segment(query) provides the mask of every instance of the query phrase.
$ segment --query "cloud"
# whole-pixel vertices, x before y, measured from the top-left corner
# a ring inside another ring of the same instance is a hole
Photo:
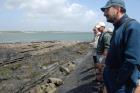
[[[36,25],[40,26],[39,25],[41,24],[45,26],[47,30],[47,26],[51,31],[51,27],[54,30],[75,30],[79,31],[90,30],[96,20],[96,13],[92,10],[88,9],[87,7],[77,3],[75,3],[70,0],[6,0],[5,5],[6,8],[10,10],[18,10],[23,12],[25,16],[26,16],[24,20],[26,20],[25,22]]]

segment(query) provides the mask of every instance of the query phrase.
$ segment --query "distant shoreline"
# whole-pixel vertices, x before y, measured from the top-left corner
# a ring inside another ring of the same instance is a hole
[[[33,42],[48,41],[69,41],[67,42],[72,41],[92,41],[93,37],[93,33],[91,32],[58,32],[60,31],[54,32],[15,32],[17,31],[12,32],[8,31],[9,32],[0,32],[0,43],[9,43],[24,42],[22,43],[27,42],[27,43],[29,42]]]
[[[90,31],[86,32],[88,31],[0,31],[1,32],[5,33],[3,32],[8,33],[13,33],[26,32],[24,33],[28,32],[26,33],[31,32],[47,32],[53,33],[57,32],[56,33],[58,32],[62,33],[60,32],[65,33],[92,33]]]

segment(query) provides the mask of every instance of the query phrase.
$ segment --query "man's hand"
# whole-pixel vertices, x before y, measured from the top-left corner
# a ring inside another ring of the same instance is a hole
[[[105,65],[102,63],[96,63],[96,79],[99,81],[103,81],[103,70]]]
[[[134,92],[135,93],[140,93],[140,85],[139,85],[137,86],[136,87],[136,88]]]
[[[95,66],[100,72],[102,72],[105,66],[105,64],[101,63],[96,63]]]

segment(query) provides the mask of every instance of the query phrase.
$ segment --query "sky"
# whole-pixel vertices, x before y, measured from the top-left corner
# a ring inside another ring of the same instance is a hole
[[[107,27],[113,27],[112,24],[106,22],[106,19],[100,9],[102,7],[106,4],[107,0],[0,0],[0,31],[73,31],[86,32],[90,32],[97,22],[102,21],[104,21],[106,23]],[[135,19],[140,22],[140,12],[138,12],[140,8],[140,0],[123,0],[125,1],[127,13],[130,17]]]

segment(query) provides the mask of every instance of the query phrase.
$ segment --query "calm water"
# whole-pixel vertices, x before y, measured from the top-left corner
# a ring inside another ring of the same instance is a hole
[[[0,43],[13,42],[24,42],[39,41],[47,41],[54,40],[69,41],[91,41],[93,37],[93,34],[89,32],[25,32],[27,33],[23,32],[0,32]]]

